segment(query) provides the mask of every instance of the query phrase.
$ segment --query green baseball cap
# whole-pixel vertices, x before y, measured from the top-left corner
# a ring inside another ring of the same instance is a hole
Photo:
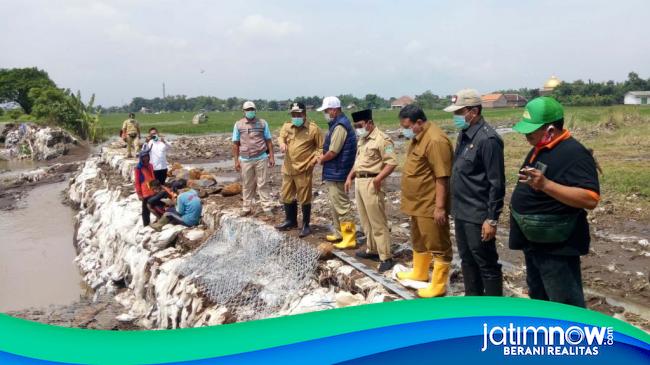
[[[563,118],[564,116],[563,106],[556,100],[550,97],[539,97],[532,100],[526,104],[522,119],[512,127],[517,132],[523,134],[531,133],[537,130],[544,125],[554,122]]]

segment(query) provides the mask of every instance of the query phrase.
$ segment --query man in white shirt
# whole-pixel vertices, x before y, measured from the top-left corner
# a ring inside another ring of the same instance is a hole
[[[163,185],[165,182],[167,177],[168,167],[167,159],[166,155],[171,146],[164,138],[165,137],[159,135],[156,128],[150,128],[148,137],[146,147],[150,152],[150,162],[153,166],[155,178]]]

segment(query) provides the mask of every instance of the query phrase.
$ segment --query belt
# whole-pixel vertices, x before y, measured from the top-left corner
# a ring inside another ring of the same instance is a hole
[[[375,174],[370,173],[360,172],[356,172],[356,177],[359,178],[370,178],[378,176],[380,174],[374,173]]]

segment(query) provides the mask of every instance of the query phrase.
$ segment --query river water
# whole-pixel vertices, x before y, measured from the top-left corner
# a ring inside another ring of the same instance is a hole
[[[73,245],[74,225],[73,218],[75,213],[73,209],[61,203],[61,194],[68,182],[40,185],[29,191],[27,196],[19,204],[19,208],[9,211],[0,211],[0,312],[36,307],[46,307],[53,304],[67,304],[79,299],[82,293],[82,281],[78,270],[73,261],[75,254]]]

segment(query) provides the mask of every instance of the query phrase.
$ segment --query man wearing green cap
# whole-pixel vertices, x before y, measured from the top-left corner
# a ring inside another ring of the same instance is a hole
[[[526,157],[519,173],[519,180],[512,195],[511,204],[510,233],[509,248],[517,250],[523,250],[526,264],[529,295],[532,299],[548,300],[578,306],[585,307],[580,268],[580,256],[588,253],[590,240],[586,209],[595,209],[600,199],[600,194],[596,163],[590,151],[571,136],[569,131],[564,128],[564,114],[562,106],[554,99],[549,97],[540,97],[530,101],[526,106],[522,120],[514,126],[514,130],[524,135],[533,147]]]
[[[443,110],[453,113],[454,124],[459,131],[456,146],[451,181],[452,214],[454,221],[456,241],[460,258],[466,296],[502,296],[502,273],[496,246],[497,223],[503,207],[505,191],[504,152],[503,142],[499,135],[483,118],[481,97],[477,91],[472,89],[459,90],[452,98],[452,104]]]

